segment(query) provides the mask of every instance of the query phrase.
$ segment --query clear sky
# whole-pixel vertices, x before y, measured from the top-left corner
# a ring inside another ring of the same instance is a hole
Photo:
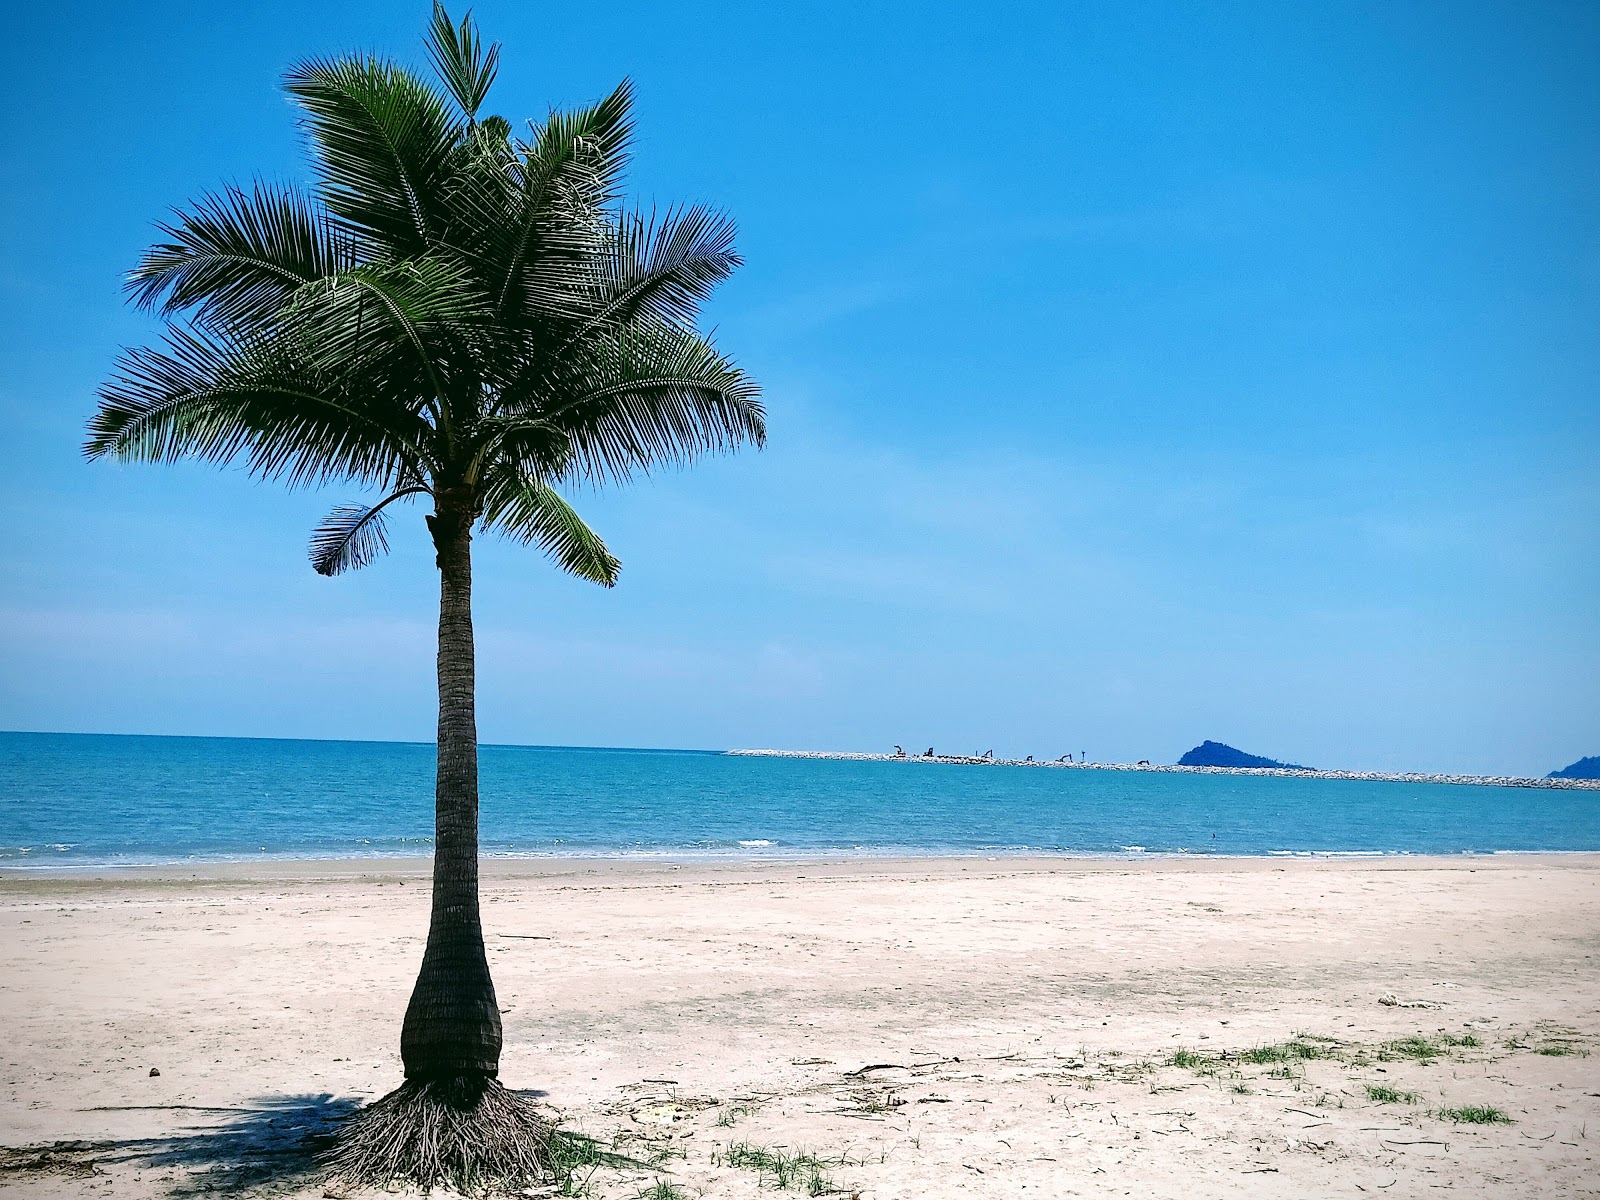
[[[484,741],[703,747],[907,748],[1168,761],[1205,737],[1314,766],[1546,772],[1600,748],[1600,6],[1534,3],[561,4],[485,0],[475,12],[506,52],[489,108],[515,121],[637,81],[640,137],[631,186],[642,201],[711,201],[736,215],[748,263],[711,309],[719,338],[766,386],[771,446],[579,501],[625,563],[614,592],[567,580],[525,550],[479,542],[480,731]],[[299,57],[369,47],[419,63],[424,3],[81,4],[14,8],[0,57],[6,95],[0,199],[0,729],[430,739],[435,581],[419,514],[396,524],[397,554],[354,576],[323,580],[304,561],[308,528],[343,493],[293,494],[217,468],[85,466],[81,427],[119,347],[151,339],[156,324],[123,305],[119,283],[167,209],[219,183],[307,174],[280,71]]]

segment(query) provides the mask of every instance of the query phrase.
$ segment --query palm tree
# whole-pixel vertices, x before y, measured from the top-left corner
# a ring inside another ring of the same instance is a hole
[[[350,1124],[334,1161],[350,1174],[477,1187],[550,1175],[549,1130],[525,1102],[496,1083],[503,1034],[483,944],[478,901],[478,796],[471,549],[475,529],[539,547],[567,572],[611,587],[620,565],[561,495],[562,485],[613,482],[706,452],[765,442],[758,387],[695,328],[700,304],[739,263],[728,218],[698,206],[650,215],[624,207],[618,192],[631,132],[629,83],[590,107],[553,113],[520,138],[503,117],[478,115],[498,69],[499,45],[485,45],[469,17],[457,26],[437,3],[427,44],[439,87],[392,62],[366,56],[302,62],[287,74],[286,89],[303,111],[317,175],[312,190],[262,184],[208,194],[175,216],[129,278],[133,299],[169,318],[164,347],[125,351],[89,425],[87,457],[159,462],[190,456],[222,463],[242,460],[255,475],[299,486],[346,481],[372,491],[374,502],[336,507],[310,537],[311,565],[326,576],[365,565],[387,548],[385,518],[393,505],[423,502],[440,575],[436,826],[430,935],[400,1036],[406,1083]]]

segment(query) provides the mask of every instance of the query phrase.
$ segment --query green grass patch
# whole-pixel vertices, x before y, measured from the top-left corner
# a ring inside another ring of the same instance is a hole
[[[1184,1049],[1178,1049],[1168,1059],[1165,1065],[1188,1069],[1197,1069],[1206,1065],[1211,1061],[1208,1057],[1192,1050]]]
[[[1503,1111],[1495,1107],[1476,1105],[1441,1109],[1433,1114],[1439,1118],[1463,1124],[1489,1125],[1514,1123],[1512,1119]]]
[[[1456,1049],[1467,1049],[1480,1047],[1483,1043],[1474,1035],[1470,1033],[1458,1036],[1446,1033],[1442,1033],[1432,1038],[1416,1035],[1383,1043],[1377,1056],[1381,1060],[1410,1059],[1426,1065]]]
[[[1260,1065],[1286,1063],[1328,1058],[1333,1056],[1331,1050],[1327,1047],[1296,1039],[1283,1043],[1252,1047],[1240,1052],[1239,1059],[1242,1063]]]
[[[1379,1054],[1380,1059],[1408,1058],[1426,1064],[1440,1056],[1441,1047],[1428,1038],[1418,1035],[1385,1042]]]
[[[825,1173],[826,1168],[845,1165],[846,1157],[824,1158],[802,1151],[787,1153],[782,1150],[757,1147],[745,1142],[734,1142],[720,1155],[713,1155],[713,1164],[758,1171],[762,1182],[770,1181],[774,1187],[784,1190],[795,1190],[812,1197],[825,1195],[838,1190]]]
[[[650,1187],[639,1191],[636,1195],[636,1200],[689,1200],[688,1193],[681,1187],[668,1181],[659,1179]]]
[[[1369,1099],[1378,1103],[1398,1103],[1413,1104],[1418,1101],[1419,1095],[1415,1092],[1398,1090],[1392,1087],[1380,1085],[1367,1085],[1365,1090]]]
[[[1577,1056],[1588,1057],[1588,1051],[1569,1043],[1559,1042],[1551,1042],[1538,1047],[1536,1052],[1541,1055],[1556,1057]]]
[[[556,1130],[549,1144],[554,1168],[559,1185],[556,1195],[565,1197],[589,1195],[593,1175],[600,1168],[627,1169],[636,1170],[646,1168],[648,1164],[613,1149],[606,1149],[594,1138],[568,1130]]]

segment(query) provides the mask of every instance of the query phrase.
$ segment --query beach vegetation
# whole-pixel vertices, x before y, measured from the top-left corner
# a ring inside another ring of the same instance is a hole
[[[830,1168],[848,1164],[848,1157],[844,1155],[823,1157],[804,1151],[788,1152],[781,1148],[767,1148],[754,1146],[746,1142],[735,1142],[719,1155],[713,1155],[714,1165],[756,1170],[761,1181],[781,1190],[794,1190],[808,1196],[820,1196],[840,1191],[825,1173]]]
[[[483,108],[499,67],[500,48],[436,4],[426,44],[437,79],[368,53],[307,60],[289,70],[285,87],[309,134],[316,179],[310,188],[262,183],[209,193],[177,213],[129,277],[131,298],[168,321],[164,344],[124,352],[88,426],[88,458],[167,463],[185,457],[243,466],[254,476],[295,486],[346,483],[369,498],[335,507],[310,536],[311,567],[328,577],[365,566],[387,550],[390,516],[420,504],[438,570],[436,829],[430,928],[400,1035],[405,1083],[345,1122],[329,1160],[335,1176],[352,1183],[403,1183],[473,1192],[561,1182],[593,1145],[564,1135],[532,1101],[500,1084],[501,1016],[483,945],[478,886],[479,802],[472,597],[474,536],[493,533],[541,551],[567,574],[610,588],[621,564],[565,497],[576,487],[625,481],[658,467],[765,441],[758,387],[697,328],[700,305],[739,263],[731,220],[702,206],[642,212],[625,207],[620,186],[633,134],[631,86],[625,81],[599,102],[517,127]]]
[[[1514,1123],[1513,1118],[1497,1107],[1478,1105],[1442,1108],[1431,1114],[1439,1118],[1461,1124],[1494,1125]]]
[[[1537,1048],[1536,1052],[1541,1055],[1554,1057],[1577,1056],[1588,1057],[1588,1051],[1568,1042],[1547,1042]]]
[[[1474,1034],[1456,1035],[1441,1033],[1433,1037],[1416,1035],[1384,1042],[1379,1049],[1377,1056],[1380,1061],[1393,1061],[1397,1059],[1411,1059],[1427,1066],[1438,1058],[1445,1056],[1452,1050],[1477,1048],[1483,1044]]]
[[[1328,1047],[1303,1040],[1296,1039],[1282,1043],[1251,1047],[1239,1052],[1238,1058],[1240,1062],[1255,1065],[1298,1062],[1332,1057],[1333,1053]]]
[[[1393,1061],[1397,1059],[1412,1059],[1426,1066],[1440,1056],[1441,1048],[1438,1044],[1426,1037],[1417,1035],[1384,1042],[1378,1053],[1378,1058],[1382,1061]]]
[[[657,1179],[651,1186],[643,1189],[636,1193],[636,1200],[689,1200],[689,1194],[683,1187],[666,1180]]]
[[[614,1148],[607,1149],[595,1138],[567,1129],[556,1128],[552,1130],[547,1149],[552,1161],[551,1174],[553,1182],[543,1189],[563,1197],[591,1195],[595,1174],[603,1168],[627,1170],[643,1170],[647,1164]],[[496,1190],[495,1185],[490,1184],[478,1189],[484,1192]]]
[[[1413,1104],[1417,1103],[1420,1097],[1418,1093],[1411,1091],[1403,1091],[1390,1086],[1382,1085],[1367,1085],[1365,1089],[1368,1099],[1374,1102],[1392,1104],[1396,1103]]]

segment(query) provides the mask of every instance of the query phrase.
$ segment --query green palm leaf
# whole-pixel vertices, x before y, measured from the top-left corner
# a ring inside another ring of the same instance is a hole
[[[120,357],[116,375],[100,389],[101,405],[90,423],[86,455],[130,461],[167,462],[189,456],[223,464],[244,455],[252,473],[298,485],[348,478],[381,486],[426,468],[426,447],[416,435],[422,423],[414,417],[340,393],[303,360],[270,343],[229,344],[197,333],[170,332],[166,350],[134,349]]]
[[[476,265],[502,321],[579,320],[594,310],[595,263],[612,221],[605,208],[614,202],[632,136],[631,85],[626,80],[599,103],[570,113],[553,113],[528,142],[495,144],[484,134],[477,163],[492,162],[494,171],[472,171],[471,184],[460,189],[459,223],[449,236]]]
[[[546,415],[546,419],[569,436],[580,469],[591,478],[620,480],[658,464],[681,464],[702,453],[728,451],[744,444],[765,445],[765,416],[757,384],[706,339],[688,330],[660,326],[630,330],[614,339],[592,345],[569,386],[570,399]]]
[[[519,479],[508,471],[497,473],[489,482],[483,525],[525,545],[537,545],[566,572],[606,587],[615,586],[621,564],[609,551],[602,540],[583,521],[566,500],[551,486],[537,479]]]
[[[320,194],[329,211],[377,253],[398,256],[428,252],[450,219],[444,200],[449,190],[452,163],[458,154],[465,128],[438,93],[399,66],[372,58],[306,61],[289,72],[285,87],[306,113],[320,179]]]
[[[735,225],[729,218],[704,207],[696,206],[656,217],[624,213],[609,233],[603,251],[597,256],[596,299],[598,309],[585,328],[608,324],[623,326],[646,320],[692,328],[699,315],[699,307],[742,261],[734,247]]]
[[[195,321],[212,326],[247,326],[271,319],[302,286],[355,265],[351,245],[332,226],[325,212],[293,188],[257,184],[250,193],[234,188],[204,197],[174,222],[160,227],[171,240],[149,248],[127,283],[137,304],[169,315],[193,307]]]
[[[624,78],[610,94],[596,104],[565,112],[551,112],[526,147],[527,175],[549,186],[559,181],[565,198],[581,207],[583,214],[596,215],[619,199],[619,187],[628,162],[633,135],[632,111],[633,93],[632,82]]]
[[[468,14],[458,26],[453,24],[442,4],[435,0],[431,27],[426,43],[430,58],[441,80],[466,116],[474,119],[497,74],[500,47],[497,43],[484,46]]]
[[[304,289],[284,316],[294,323],[311,361],[323,372],[359,380],[362,387],[377,383],[389,396],[414,398],[403,402],[416,411],[428,411],[440,426],[447,423],[449,401],[461,390],[453,372],[464,372],[463,379],[473,379],[474,356],[468,344],[489,313],[467,270],[452,260],[427,256],[401,262],[363,265]]]
[[[336,507],[313,532],[309,544],[309,556],[313,567],[319,574],[330,576],[363,567],[388,550],[384,509],[394,501],[428,490],[422,487],[410,487],[392,494],[376,505],[344,505]]]

